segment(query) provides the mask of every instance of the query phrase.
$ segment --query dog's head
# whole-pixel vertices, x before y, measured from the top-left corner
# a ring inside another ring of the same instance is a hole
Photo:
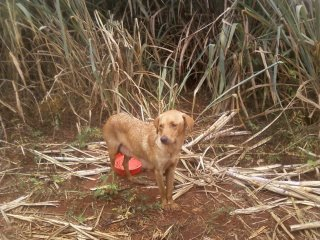
[[[164,112],[160,115],[154,120],[154,124],[157,130],[157,134],[159,135],[161,143],[165,145],[176,144],[174,143],[182,144],[184,140],[185,136],[188,131],[191,131],[194,124],[194,120],[191,117],[184,113],[180,112],[176,110],[172,110]]]

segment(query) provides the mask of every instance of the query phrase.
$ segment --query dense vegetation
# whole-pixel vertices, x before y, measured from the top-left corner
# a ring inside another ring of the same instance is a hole
[[[28,1],[18,0],[9,0],[0,2],[0,48],[1,52],[0,65],[0,120],[3,134],[12,123],[25,123],[32,126],[48,125],[56,127],[71,118],[76,120],[80,126],[89,125],[95,120],[102,121],[105,115],[124,109],[136,115],[142,112],[147,116],[151,116],[160,111],[177,106],[185,101],[190,101],[187,111],[194,111],[196,105],[200,105],[196,113],[213,113],[232,108],[239,108],[242,117],[248,118],[254,113],[266,114],[276,111],[293,110],[297,113],[303,113],[310,119],[316,117],[320,107],[320,74],[320,0],[301,1],[269,0],[182,1],[166,0],[97,1],[35,0]]]

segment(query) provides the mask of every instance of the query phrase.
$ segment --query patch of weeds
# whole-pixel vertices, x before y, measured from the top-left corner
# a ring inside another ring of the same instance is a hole
[[[157,232],[155,233],[154,234],[155,239],[184,239],[182,235],[182,231],[183,225],[178,222],[177,222],[170,227],[164,232],[159,231],[160,235],[158,236],[157,237],[158,233]],[[197,238],[200,239],[204,239],[202,238]]]
[[[106,183],[108,179],[109,175],[101,175],[99,179],[100,184],[102,181],[102,183]],[[114,173],[112,172],[110,173],[112,177],[112,181],[114,181]]]
[[[279,137],[280,142],[281,140],[286,142],[289,143],[294,139],[294,135],[289,131],[285,130],[280,130],[278,135]]]
[[[248,121],[248,128],[253,131],[257,131],[261,128],[259,126],[255,124],[251,121]]]
[[[54,114],[53,121],[52,120],[51,124],[55,131],[59,130],[61,127],[61,119],[60,114],[56,114],[55,116]]]
[[[25,179],[27,178],[19,178],[17,183],[16,184],[18,190],[24,192],[24,191],[29,189],[31,188],[30,186],[32,182],[31,182],[29,178]]]
[[[66,213],[64,214],[68,217],[66,218],[73,218],[74,214],[74,213],[73,209],[67,209]]]
[[[88,196],[91,196],[91,193],[85,191],[79,190],[65,190],[65,194],[67,195],[69,199],[75,199],[80,200],[84,199]]]
[[[64,178],[59,175],[54,175],[52,176],[52,180],[55,184],[59,184],[58,185],[63,183],[65,180],[65,178]]]
[[[116,218],[123,219],[128,219],[133,213],[129,210],[131,210],[131,207],[120,205],[119,207],[111,209],[119,216]]]
[[[142,203],[138,204],[135,208],[135,212],[139,212],[144,213],[147,211],[152,210],[157,210],[157,211],[161,210],[161,203],[158,201],[151,203]]]
[[[35,155],[32,159],[35,164],[37,164],[41,163],[41,157],[37,155]],[[33,149],[36,149],[34,148],[36,147],[32,146]]]
[[[93,195],[95,198],[108,200],[109,202],[114,196],[118,195],[120,188],[118,184],[114,181],[114,174],[112,171],[111,176],[112,178],[111,183],[107,183],[108,179],[108,176],[105,175],[101,176],[100,180],[103,184],[102,186],[98,187],[97,188],[93,193]]]
[[[252,156],[247,154],[245,157],[245,161],[248,162],[252,162],[253,161],[253,157]]]
[[[94,192],[93,194],[95,198],[100,199],[108,200],[109,201],[113,199],[117,194],[118,196],[119,190],[119,186],[115,183],[111,183],[103,186],[98,187]]]
[[[302,147],[308,151],[313,152],[317,152],[317,151],[319,148],[319,141],[318,137],[312,136],[307,136],[305,141],[304,142],[304,146]],[[310,159],[310,156],[309,157]]]
[[[140,194],[139,197],[139,201],[142,202],[147,202],[150,198],[151,197],[145,194]]]
[[[82,224],[84,223],[86,219],[84,215],[82,214],[78,214],[80,215],[76,215],[72,217],[77,221]]]
[[[161,205],[160,201],[150,201],[150,196],[149,196],[145,194],[139,194],[137,198],[137,204],[134,209],[136,211],[134,212],[139,212],[143,213],[150,210],[161,210]]]
[[[42,189],[44,185],[43,181],[40,180],[36,178],[32,177],[27,180],[32,184],[36,191],[37,190]]]
[[[99,186],[94,190],[93,194],[95,198],[107,200],[111,200],[119,193],[120,189],[120,188],[116,181],[115,180],[115,176],[113,172],[111,172],[110,175],[102,175],[100,178],[99,183],[101,183],[101,186]],[[108,182],[108,180],[111,175],[111,182]]]
[[[102,136],[101,131],[99,128],[94,128],[86,127],[82,129],[80,133],[78,133],[78,134],[75,141],[74,140],[73,144],[78,146],[79,148],[83,148],[88,142],[93,141],[99,139],[101,139]]]
[[[138,198],[137,197],[137,196],[132,189],[127,189],[129,190],[126,190],[121,193],[121,197],[127,202],[131,203]]]
[[[316,160],[317,159],[308,159],[307,162],[308,165],[313,168],[317,166],[318,164]]]
[[[19,187],[25,186],[27,186],[23,188],[25,189],[32,190],[33,193],[40,196],[49,194],[52,190],[53,189],[49,188],[46,181],[35,177],[31,177],[26,180],[25,184],[23,184]]]
[[[79,191],[78,196],[79,199],[83,199],[87,197],[89,194],[90,196],[90,194],[84,191]]]
[[[84,215],[82,214],[84,213],[76,214],[75,211],[74,207],[72,207],[66,211],[66,215],[68,219],[73,219],[82,224],[84,223],[86,219]]]
[[[269,155],[266,157],[268,164],[272,164],[279,163],[280,161],[280,157],[279,155],[275,155],[271,154],[273,155]]]
[[[204,235],[211,236],[215,231],[217,227],[216,225],[215,227],[213,223],[212,225],[212,221],[209,221],[205,228]],[[206,239],[205,237],[202,239]]]
[[[211,213],[211,216],[209,221],[213,222],[214,221],[219,217],[223,215],[224,215],[228,214],[234,210],[235,210],[235,208],[230,206],[225,206],[227,207],[222,207],[217,209]]]
[[[31,136],[34,138],[38,138],[42,137],[43,133],[39,130],[34,130],[31,132]]]

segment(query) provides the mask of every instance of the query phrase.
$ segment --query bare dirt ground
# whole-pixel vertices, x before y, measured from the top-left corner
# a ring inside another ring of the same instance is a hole
[[[294,224],[319,220],[319,205],[315,206],[295,204],[296,199],[271,192],[263,188],[258,191],[252,186],[241,186],[240,182],[221,172],[208,180],[206,184],[192,184],[188,190],[175,201],[181,206],[180,210],[172,211],[164,211],[160,209],[157,187],[153,186],[154,180],[153,174],[149,172],[140,173],[137,177],[146,179],[149,184],[142,186],[128,183],[125,178],[113,175],[108,172],[82,177],[70,175],[68,170],[36,155],[26,149],[36,149],[43,152],[50,149],[53,153],[45,152],[47,157],[60,155],[52,150],[62,150],[75,139],[74,133],[65,131],[60,133],[60,140],[37,137],[26,144],[13,144],[3,143],[1,148],[0,177],[0,239],[6,240],[21,239],[203,239],[207,240],[212,239],[319,239],[320,235],[317,229],[291,232],[289,227]],[[279,144],[283,143],[284,135],[274,135],[273,140],[250,152],[240,162],[241,167],[249,167],[272,164],[280,162],[284,164],[299,164],[308,162],[308,158],[291,151],[279,151]],[[243,137],[225,136],[211,142],[210,155],[213,159],[228,148],[237,148],[248,136]],[[106,159],[89,163],[71,163],[63,165],[76,170],[85,170],[108,166]],[[284,200],[292,202],[288,205],[284,204],[265,210],[261,210],[248,214],[236,214],[234,210],[266,205]],[[189,161],[188,166],[193,166],[192,172],[195,179],[201,175],[196,171],[197,159],[185,154],[185,161]],[[233,165],[240,154],[235,155],[219,163],[220,167]],[[299,178],[316,181],[316,171],[310,171]],[[88,147],[84,146],[73,155],[83,156],[80,152],[89,153]],[[185,175],[190,176],[182,163],[178,166]],[[103,155],[105,148],[98,145],[99,156]],[[203,153],[202,147],[196,146],[193,151]],[[107,188],[91,190],[99,185]],[[282,152],[277,155],[268,153]],[[316,204],[320,203],[319,199],[315,199]],[[294,141],[291,139],[287,146]],[[183,185],[177,181],[176,185]],[[24,196],[24,199],[16,200]]]

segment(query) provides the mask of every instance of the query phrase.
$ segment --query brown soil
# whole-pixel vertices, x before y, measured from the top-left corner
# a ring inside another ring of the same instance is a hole
[[[296,218],[287,216],[290,215],[285,208],[275,208],[271,210],[248,215],[233,215],[229,213],[236,209],[256,206],[258,202],[262,203],[282,198],[281,196],[264,191],[260,191],[253,197],[243,188],[238,186],[229,178],[223,177],[215,179],[214,187],[194,187],[175,201],[180,205],[180,210],[170,211],[164,211],[159,208],[158,189],[128,183],[125,178],[116,176],[114,180],[110,174],[107,179],[100,176],[92,176],[98,180],[81,179],[77,177],[72,177],[63,181],[54,180],[57,175],[61,173],[61,169],[43,164],[38,166],[31,155],[22,156],[20,148],[6,149],[4,160],[0,162],[1,171],[18,168],[12,172],[0,175],[0,205],[13,200],[19,197],[34,192],[29,202],[50,201],[57,200],[60,204],[56,207],[21,207],[11,211],[30,215],[35,214],[53,218],[63,219],[80,225],[95,226],[99,231],[108,233],[119,232],[126,233],[130,239],[161,239],[166,230],[171,229],[165,239],[264,239],[291,239],[272,217],[271,212],[275,214],[281,219],[289,217],[283,223],[289,230],[289,225],[297,223]],[[7,223],[4,218],[0,218],[0,239],[38,239],[30,237],[35,230],[43,229],[48,236],[58,229],[47,225],[41,226],[36,223],[28,223],[23,221],[11,219],[11,224]],[[116,191],[99,197],[90,189],[107,183],[116,185]],[[148,182],[154,182],[153,174],[149,172],[143,172],[138,177],[145,177]],[[304,232],[293,232],[294,239],[308,239]],[[300,161],[286,155],[281,157],[290,163]],[[253,165],[257,162],[247,160],[245,165]],[[267,145],[266,150],[278,145],[273,143],[272,145]],[[63,239],[76,239],[67,237]]]

